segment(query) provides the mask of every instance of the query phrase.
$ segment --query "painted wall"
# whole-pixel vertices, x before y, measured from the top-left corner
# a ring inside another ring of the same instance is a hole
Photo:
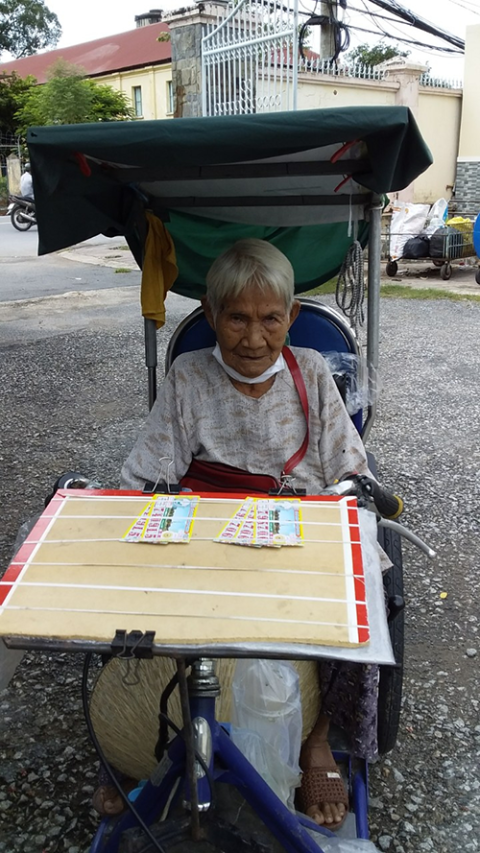
[[[390,67],[387,80],[361,80],[353,78],[333,78],[325,74],[303,73],[299,75],[298,105],[300,109],[307,109],[365,105],[403,105],[410,108],[419,126],[420,130],[435,159],[433,165],[410,186],[391,197],[418,203],[433,202],[442,197],[451,198],[455,177],[462,104],[462,91],[457,89],[427,87],[419,85],[419,78],[424,68],[405,65]],[[479,132],[479,155],[480,151],[480,136]]]
[[[480,25],[467,27],[464,73],[464,84],[463,107],[458,156],[459,160],[470,161],[480,161],[480,112],[478,106],[478,83],[480,76]]]
[[[298,109],[307,109],[341,107],[361,105],[370,106],[395,105],[395,94],[399,84],[385,81],[359,80],[352,78],[333,78],[327,75],[318,75],[306,72],[298,75]]]
[[[142,115],[137,118],[148,120],[169,118],[173,117],[173,112],[170,108],[168,93],[168,83],[172,81],[172,74],[171,63],[159,66],[150,66],[140,69],[95,77],[95,82],[108,84],[114,88],[125,93],[133,104],[133,93],[134,87],[141,87]]]
[[[439,198],[450,199],[455,182],[456,164],[459,140],[462,105],[462,92],[458,90],[438,89],[420,87],[416,115],[416,119],[422,134],[434,157],[434,164],[415,180],[414,201],[420,203],[433,201]]]

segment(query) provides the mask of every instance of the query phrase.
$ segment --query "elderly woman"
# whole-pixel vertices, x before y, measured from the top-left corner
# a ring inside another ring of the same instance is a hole
[[[250,238],[236,243],[214,262],[208,274],[206,295],[202,301],[207,320],[216,332],[217,347],[178,356],[172,366],[142,432],[122,470],[122,488],[143,488],[145,482],[168,478],[172,482],[181,482],[193,460],[222,463],[250,472],[281,476],[286,462],[298,451],[307,427],[296,381],[281,352],[289,329],[299,313],[300,305],[294,298],[294,272],[288,259],[270,243]],[[316,822],[336,829],[345,816],[348,800],[327,741],[331,717],[350,734],[354,753],[372,758],[376,751],[376,668],[327,662],[320,665],[321,715],[302,749],[301,764],[303,772],[300,805]],[[353,471],[369,474],[366,456],[360,437],[351,423],[324,358],[314,350],[292,347],[307,389],[310,422],[308,447],[293,471],[296,486],[313,495]]]

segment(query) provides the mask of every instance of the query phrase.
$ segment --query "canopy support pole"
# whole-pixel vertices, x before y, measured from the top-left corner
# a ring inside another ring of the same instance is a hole
[[[369,398],[371,402],[368,408],[368,414],[362,432],[364,443],[367,439],[374,421],[376,410],[376,386],[379,358],[380,293],[381,253],[381,220],[383,205],[381,196],[373,196],[371,205],[369,209],[369,218],[370,224],[368,250],[368,287],[367,316],[368,320],[367,331],[367,361]]]
[[[151,410],[155,402],[157,394],[157,332],[155,320],[148,318],[144,318],[145,355],[145,361],[148,373],[148,395],[149,409]]]

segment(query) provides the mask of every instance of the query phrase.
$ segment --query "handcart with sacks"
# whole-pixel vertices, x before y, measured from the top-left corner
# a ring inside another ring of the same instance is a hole
[[[138,492],[88,490],[79,474],[63,477],[40,519],[5,573],[0,586],[0,634],[9,648],[86,653],[83,684],[85,715],[103,764],[122,768],[114,737],[100,739],[102,704],[89,694],[89,670],[92,654],[110,658],[97,682],[106,681],[115,706],[119,691],[149,684],[157,705],[153,720],[136,713],[144,757],[127,750],[126,762],[143,761],[138,788],[125,798],[128,809],[117,817],[102,820],[90,853],[207,853],[226,850],[301,853],[369,851],[367,765],[344,752],[336,753],[350,796],[350,816],[335,836],[294,809],[236,742],[228,712],[228,662],[237,659],[314,661],[326,658],[379,664],[379,746],[384,753],[394,746],[400,714],[403,643],[403,594],[400,534],[406,535],[432,557],[431,550],[392,518],[402,503],[373,482],[354,476],[330,487],[323,495],[300,495],[291,480],[257,501],[255,513],[265,513],[277,546],[233,548],[224,540],[239,514],[251,512],[253,496],[238,487],[219,493],[208,489],[182,493],[169,481],[168,475]],[[379,315],[382,194],[402,189],[430,164],[431,157],[407,108],[358,108],[205,119],[32,128],[27,135],[38,211],[40,254],[55,251],[98,234],[124,235],[142,270],[142,294],[150,406],[155,401],[157,377],[157,328],[163,324],[167,289],[198,299],[204,291],[205,274],[215,257],[239,238],[252,235],[272,242],[286,254],[295,269],[297,295],[325,282],[342,268],[345,276],[362,246],[369,245],[366,368],[366,394],[357,394],[357,372],[363,360],[355,332],[340,313],[312,299],[302,299],[301,311],[290,330],[290,344],[346,356],[349,370],[335,369],[354,423],[366,442],[375,414],[374,386],[379,359]],[[200,308],[194,309],[169,342],[166,371],[180,354],[212,346],[215,337]],[[376,535],[394,564],[385,577],[389,617],[384,610],[384,589],[375,549]],[[300,547],[282,547],[287,515],[290,535],[301,536]],[[307,593],[299,595],[306,573],[310,579]],[[147,537],[163,540],[153,549]]]
[[[476,257],[473,235],[474,223],[470,218],[460,216],[448,217],[448,205],[446,199],[441,199],[431,206],[421,204],[397,204],[394,208],[388,236],[390,245],[389,256],[385,269],[387,276],[395,277],[399,270],[399,263],[414,261],[418,263],[428,262],[440,268],[440,277],[445,281],[450,279],[452,274],[452,265],[457,263],[463,265],[466,259]],[[478,284],[479,272],[476,277]]]

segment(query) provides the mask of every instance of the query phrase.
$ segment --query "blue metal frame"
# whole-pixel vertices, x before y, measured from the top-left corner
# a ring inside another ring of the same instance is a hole
[[[215,718],[215,697],[190,697],[191,719],[202,718],[209,726],[212,738],[212,753],[208,763],[209,776],[216,783],[228,783],[237,788],[265,825],[282,845],[287,853],[321,853],[321,848],[307,831],[307,827],[326,838],[335,835],[324,827],[319,827],[304,816],[293,814],[276,795],[232,741],[226,730]],[[168,803],[173,787],[179,778],[185,779],[185,747],[183,739],[177,736],[173,741],[151,780],[147,781],[135,800],[135,808],[148,826],[157,821]],[[137,824],[133,814],[127,811],[121,818],[103,820],[97,832],[90,853],[118,853],[120,843],[123,832]],[[335,753],[336,760],[347,760],[349,765],[349,781],[352,792],[357,828],[357,838],[368,838],[367,808],[366,765],[352,775],[351,760],[348,755]],[[200,807],[211,802],[211,796],[209,777],[205,774],[197,780],[198,797]],[[185,797],[188,801],[188,783],[184,782]]]

